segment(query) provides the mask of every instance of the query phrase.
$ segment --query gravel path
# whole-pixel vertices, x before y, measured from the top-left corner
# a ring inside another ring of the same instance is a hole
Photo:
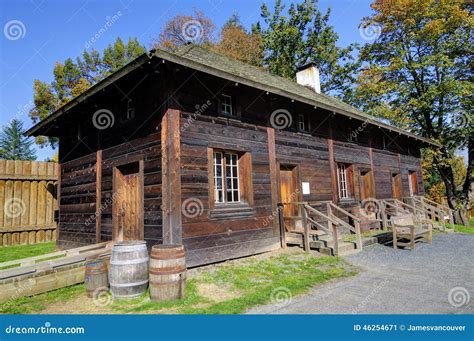
[[[285,306],[268,305],[252,309],[248,313],[267,314],[373,314],[449,314],[474,313],[474,235],[456,234],[441,234],[433,236],[433,244],[418,244],[414,251],[390,248],[382,245],[376,245],[368,247],[358,254],[344,257],[347,261],[361,268],[360,274],[340,281],[330,283],[311,289],[308,294],[294,298]]]

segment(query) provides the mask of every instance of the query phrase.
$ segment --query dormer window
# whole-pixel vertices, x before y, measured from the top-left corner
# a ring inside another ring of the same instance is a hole
[[[135,118],[135,107],[134,103],[132,99],[128,99],[127,103],[126,114],[125,119],[128,120]]]
[[[77,141],[80,141],[82,138],[82,130],[80,125],[78,125],[77,128],[77,133],[76,137]]]
[[[231,116],[235,116],[235,112],[233,107],[232,98],[231,96],[224,94],[222,94],[221,97],[221,113],[224,115]]]
[[[356,142],[358,141],[359,129],[349,129],[349,133],[348,140],[350,142]]]

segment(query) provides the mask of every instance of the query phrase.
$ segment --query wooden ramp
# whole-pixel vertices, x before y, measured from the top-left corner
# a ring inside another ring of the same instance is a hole
[[[97,244],[47,254],[39,256],[0,263],[0,304],[24,296],[30,296],[42,293],[83,282],[85,262],[90,259],[99,258],[110,257],[112,242],[105,242]]]

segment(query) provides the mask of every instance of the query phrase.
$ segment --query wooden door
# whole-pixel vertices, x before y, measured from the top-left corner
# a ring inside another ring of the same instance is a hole
[[[299,196],[297,190],[297,178],[296,167],[280,166],[279,180],[280,202],[283,203],[290,203],[299,201]],[[283,214],[285,218],[285,225],[287,230],[291,230],[295,228],[295,222],[293,219],[289,219],[290,217],[294,217],[298,215],[298,205],[283,205]]]
[[[114,194],[113,201],[113,241],[134,240],[143,240],[144,236],[143,215],[143,177],[139,165],[129,165],[119,168],[114,168],[114,179],[113,190]]]
[[[375,198],[375,189],[374,182],[372,174],[372,171],[368,170],[364,171],[361,171],[360,176],[360,188],[361,200],[372,198]]]
[[[393,174],[392,177],[392,197],[401,200],[402,198],[402,179],[401,174]]]
[[[418,189],[417,176],[416,172],[412,171],[413,172],[409,172],[409,186],[410,196],[417,195],[418,193]]]

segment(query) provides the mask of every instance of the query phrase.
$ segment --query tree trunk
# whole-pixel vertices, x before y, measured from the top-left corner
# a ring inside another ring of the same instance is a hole
[[[454,222],[455,224],[464,225],[468,226],[469,222],[467,216],[467,209],[469,205],[469,200],[467,195],[463,195],[465,191],[457,191],[456,188],[453,171],[452,167],[440,161],[444,159],[445,160],[449,159],[449,154],[443,149],[440,158],[435,158],[437,166],[438,171],[445,185],[446,191],[446,195],[448,203],[449,208],[453,209]]]
[[[463,225],[468,226],[469,224],[469,222],[467,216],[467,209],[463,207],[462,208],[456,209],[454,212],[454,220],[455,224]]]

